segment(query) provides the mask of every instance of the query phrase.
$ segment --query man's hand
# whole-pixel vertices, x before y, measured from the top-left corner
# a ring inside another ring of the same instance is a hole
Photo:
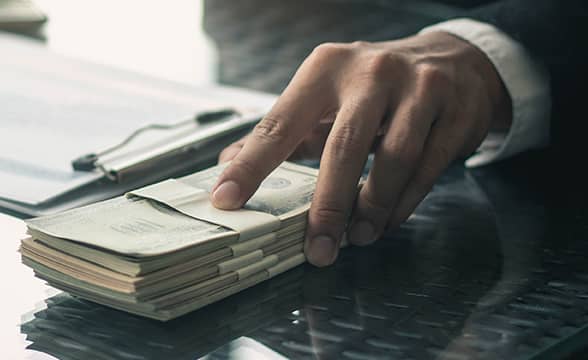
[[[377,43],[325,44],[318,46],[304,62],[272,109],[247,137],[227,148],[221,155],[220,161],[232,160],[213,189],[212,200],[215,206],[225,209],[238,209],[250,198],[264,178],[284,160],[293,156],[321,157],[319,179],[309,214],[305,250],[308,261],[319,266],[331,264],[337,257],[339,244],[346,229],[349,242],[359,245],[369,244],[377,239],[388,226],[395,227],[406,219],[429,191],[444,169],[456,158],[464,157],[475,151],[491,127],[508,128],[511,112],[510,98],[493,66],[482,52],[468,43],[446,33],[438,32],[394,41]],[[366,182],[356,198],[358,181],[370,151],[375,153],[374,162]]]

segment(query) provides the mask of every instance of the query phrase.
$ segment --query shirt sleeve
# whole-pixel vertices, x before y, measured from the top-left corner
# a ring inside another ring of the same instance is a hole
[[[511,98],[513,119],[510,129],[506,132],[490,132],[476,152],[466,160],[466,166],[473,167],[484,165],[506,158],[526,150],[548,146],[550,141],[550,123],[551,101],[549,74],[545,67],[534,59],[522,45],[494,26],[467,18],[460,18],[436,24],[422,29],[420,33],[439,31],[447,32],[465,40],[482,50],[493,64],[501,78]]]

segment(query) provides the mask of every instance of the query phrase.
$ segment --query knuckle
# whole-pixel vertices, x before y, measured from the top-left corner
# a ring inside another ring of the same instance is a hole
[[[349,44],[350,47],[355,48],[361,49],[362,48],[366,48],[370,46],[370,43],[366,41],[361,41],[362,40],[358,41],[354,41]]]
[[[323,43],[315,47],[312,52],[311,57],[322,59],[330,59],[334,57],[338,57],[347,52],[348,48],[349,47],[342,43],[326,42],[328,43]]]
[[[391,205],[392,207],[392,202],[390,201],[389,196],[381,196],[375,191],[362,191],[360,194],[360,200],[362,205],[370,209],[372,213],[375,212],[379,214],[387,214],[390,210]]]
[[[274,143],[280,142],[286,138],[288,132],[284,124],[286,119],[279,115],[275,114],[268,114],[254,127],[253,134],[257,140]]]
[[[357,154],[363,152],[364,143],[362,144],[358,129],[354,126],[348,125],[344,125],[329,135],[329,147],[331,155],[343,161],[348,160]]]
[[[317,205],[312,213],[313,220],[316,224],[322,227],[326,227],[335,230],[339,227],[343,226],[347,220],[347,211],[340,207],[333,204],[323,204],[325,203]]]
[[[399,139],[396,141],[392,141],[385,146],[385,151],[388,157],[394,166],[401,168],[407,168],[413,166],[419,159],[421,155],[421,146],[416,143],[406,141]]]
[[[400,151],[400,155],[403,159],[405,161],[410,164],[411,163],[415,163],[419,160],[421,155],[422,145],[421,145],[414,143],[405,143],[403,146],[402,150]]]
[[[370,57],[367,61],[365,67],[365,73],[368,78],[376,80],[380,79],[390,73],[392,68],[393,58],[386,54],[375,54]]]
[[[405,61],[402,55],[399,54],[378,52],[369,56],[369,57],[366,61],[364,68],[364,74],[369,79],[377,81],[389,77],[404,67]]]
[[[264,173],[262,168],[258,165],[246,159],[237,157],[233,159],[230,165],[226,170],[224,177],[229,178],[235,178],[249,180],[256,180],[260,178]]]
[[[418,66],[417,71],[418,75],[425,85],[430,86],[442,86],[446,84],[450,83],[450,78],[449,74],[438,66],[429,63],[425,63]]]

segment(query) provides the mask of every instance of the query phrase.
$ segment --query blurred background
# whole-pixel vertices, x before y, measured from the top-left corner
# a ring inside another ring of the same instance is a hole
[[[90,0],[0,0],[0,29],[24,33],[45,41],[49,48],[64,54],[180,82],[198,85],[216,82],[275,93],[281,92],[301,62],[317,44],[328,41],[345,42],[361,39],[370,41],[387,40],[412,34],[427,25],[450,17],[472,5],[462,1],[420,1],[388,0],[342,1],[334,0],[283,2],[267,0],[175,0],[171,1],[151,0],[100,1]]]
[[[203,2],[198,0],[175,0],[166,2],[155,0],[127,0],[123,1],[107,0],[100,1],[90,0],[37,0],[33,2],[26,0],[0,0],[0,28],[30,35],[46,42],[47,46],[53,50],[71,56],[172,80],[194,84],[206,84],[215,80],[215,53],[212,43],[202,30]],[[20,25],[16,27],[14,19],[20,19]],[[48,19],[43,25],[43,15]]]

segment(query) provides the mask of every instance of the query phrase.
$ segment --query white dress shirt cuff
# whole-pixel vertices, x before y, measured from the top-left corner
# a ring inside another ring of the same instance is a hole
[[[550,118],[551,102],[549,76],[545,68],[535,61],[524,47],[499,29],[489,24],[465,18],[461,18],[440,23],[424,28],[419,34],[437,31],[445,31],[469,42],[484,52],[495,67],[511,97],[512,103],[512,123],[508,132],[500,133],[490,133],[479,147],[476,153],[466,160],[466,166],[471,167],[479,166],[503,159],[529,149],[544,147],[548,145],[550,140]]]

